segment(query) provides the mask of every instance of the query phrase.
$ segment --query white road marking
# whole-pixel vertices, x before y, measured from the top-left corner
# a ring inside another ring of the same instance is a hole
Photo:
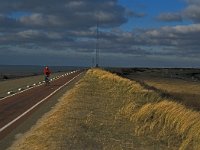
[[[0,127],[0,132],[4,131],[4,130],[10,126],[18,120],[24,116],[39,105],[43,102],[49,98],[65,86],[70,83],[75,79],[83,73],[79,73],[78,75],[73,78],[69,81],[65,83],[65,84],[61,86],[45,98],[43,99],[39,102],[26,111],[22,114],[7,124],[1,128]]]
[[[8,98],[16,95],[24,92],[29,90],[43,85],[44,82],[45,84],[45,81],[39,82],[39,85],[34,86],[36,87],[32,87],[28,85],[27,84],[27,89],[21,91],[13,94],[12,92],[10,95],[9,95],[0,99],[0,101],[1,101]],[[55,80],[57,79],[55,78],[54,78]],[[8,94],[8,93],[7,92],[7,94]]]
[[[12,91],[10,91],[6,93],[9,95],[15,93]]]
[[[18,91],[22,91],[24,89],[20,88],[19,87]]]

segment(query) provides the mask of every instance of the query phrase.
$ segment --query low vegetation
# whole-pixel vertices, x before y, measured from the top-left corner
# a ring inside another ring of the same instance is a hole
[[[136,82],[129,80],[99,69],[93,69],[88,71],[82,80],[69,92],[63,97],[53,110],[44,116],[31,130],[16,141],[10,149],[20,150],[25,149],[43,150],[56,149],[111,149],[115,150],[120,149],[165,149],[196,150],[200,149],[200,116],[199,112],[188,109],[184,106],[169,99],[164,99],[155,91],[146,89]]]
[[[145,85],[147,85],[146,88],[152,88],[159,92],[168,96],[172,98],[176,101],[188,107],[188,108],[200,111],[200,82],[198,81],[195,82],[193,81],[178,79],[173,79],[157,77],[144,77],[142,78],[138,76],[139,77],[133,77],[133,79],[134,79]]]

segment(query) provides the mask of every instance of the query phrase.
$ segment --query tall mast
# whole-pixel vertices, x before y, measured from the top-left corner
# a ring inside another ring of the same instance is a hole
[[[96,34],[96,67],[99,67],[99,21],[97,21]]]

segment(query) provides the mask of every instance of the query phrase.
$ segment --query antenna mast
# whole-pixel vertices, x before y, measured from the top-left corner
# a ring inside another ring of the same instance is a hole
[[[96,67],[99,67],[99,21],[97,21],[96,34]]]

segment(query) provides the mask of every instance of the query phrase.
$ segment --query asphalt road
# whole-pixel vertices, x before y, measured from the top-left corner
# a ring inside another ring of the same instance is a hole
[[[3,142],[6,146],[5,141],[10,141],[7,139],[10,135],[13,138],[14,135],[12,135],[19,126],[22,126],[26,120],[30,120],[31,117],[34,117],[33,114],[35,113],[45,104],[49,105],[49,109],[43,109],[40,111],[49,110],[55,103],[55,99],[54,102],[50,102],[53,98],[54,96],[54,99],[59,97],[60,94],[64,92],[63,90],[68,86],[78,81],[80,78],[82,72],[78,71],[54,81],[48,86],[44,85],[39,86],[15,95],[2,100],[0,100],[0,145],[1,145],[0,149],[2,149]],[[38,119],[35,116],[35,121],[34,122]]]

